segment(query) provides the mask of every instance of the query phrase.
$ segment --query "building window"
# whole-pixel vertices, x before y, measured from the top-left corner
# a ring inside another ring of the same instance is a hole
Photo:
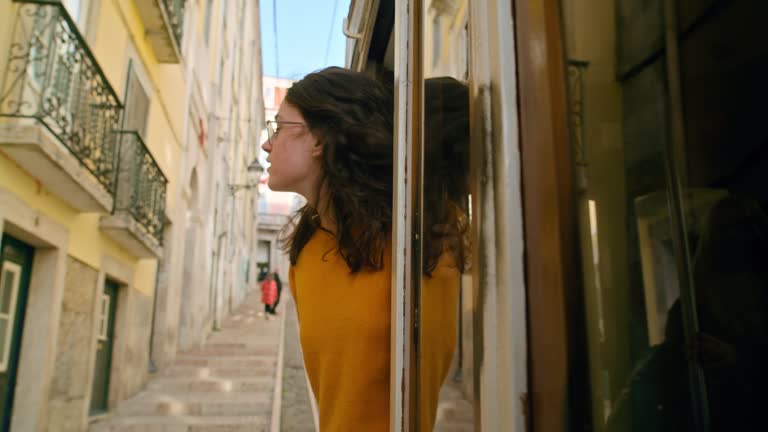
[[[8,370],[15,319],[17,299],[20,287],[22,268],[18,264],[5,260],[3,264],[0,277],[0,372],[5,372]]]
[[[109,317],[110,305],[111,297],[104,293],[102,293],[100,305],[100,312],[98,318],[99,322],[98,329],[98,339],[104,341],[108,340],[108,331]]]
[[[124,122],[123,129],[128,130],[137,131],[145,141],[147,137],[147,127],[150,104],[150,99],[148,93],[142,84],[137,71],[137,63],[133,60],[129,60],[128,77],[125,101]]]

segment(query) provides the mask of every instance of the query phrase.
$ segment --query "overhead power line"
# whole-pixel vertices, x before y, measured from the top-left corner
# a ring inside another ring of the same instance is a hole
[[[277,11],[277,0],[273,0],[273,26],[274,34],[275,56],[275,73],[276,77],[280,78],[279,67],[278,44],[278,34]]]
[[[329,32],[327,41],[325,59],[324,65],[328,66],[328,60],[330,49],[332,36],[335,25],[335,20],[338,3],[339,0],[335,0],[332,14]]]

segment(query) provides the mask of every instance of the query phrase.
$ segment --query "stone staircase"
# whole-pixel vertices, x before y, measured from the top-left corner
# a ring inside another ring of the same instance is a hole
[[[474,416],[472,404],[466,399],[461,390],[459,383],[449,378],[446,381],[441,389],[440,400],[439,400],[434,432],[474,432]]]
[[[257,295],[251,295],[234,314],[223,323],[221,331],[213,332],[200,350],[179,353],[174,364],[153,377],[141,392],[120,403],[113,413],[92,423],[88,430],[92,432],[247,432],[270,431],[272,417],[273,399],[279,344],[281,319],[266,321],[256,315],[263,308]]]

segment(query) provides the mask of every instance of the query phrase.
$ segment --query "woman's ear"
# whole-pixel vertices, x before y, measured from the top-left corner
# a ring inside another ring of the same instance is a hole
[[[314,157],[321,157],[323,153],[323,145],[320,140],[316,140],[315,143],[312,148],[311,155]]]

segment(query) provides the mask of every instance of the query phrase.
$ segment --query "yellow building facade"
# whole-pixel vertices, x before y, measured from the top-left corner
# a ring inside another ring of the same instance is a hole
[[[183,325],[184,264],[197,265],[184,256],[185,245],[196,222],[201,251],[210,249],[216,234],[214,218],[206,213],[215,177],[222,177],[223,186],[244,181],[248,161],[256,150],[246,145],[218,147],[232,129],[243,143],[259,135],[261,97],[248,93],[237,114],[260,113],[253,122],[219,125],[211,101],[216,79],[220,81],[225,68],[212,58],[221,58],[223,46],[238,39],[224,36],[227,16],[234,22],[238,13],[219,1],[149,0],[103,0],[26,1],[4,0],[0,2],[0,232],[2,240],[0,269],[0,431],[86,430],[90,422],[142,388],[148,376],[148,365],[155,358],[159,368],[170,362],[178,347],[179,327]],[[226,61],[226,70],[248,70],[247,75],[232,73],[234,86],[260,88],[260,53],[257,25],[252,33],[248,60]],[[239,230],[256,232],[251,192],[237,196],[242,208],[230,210],[244,221]],[[209,330],[214,307],[203,305],[211,314],[201,317],[189,341],[201,341]],[[218,151],[234,162],[216,176],[211,155]],[[202,258],[200,279],[211,279],[212,261]],[[258,2],[248,7],[250,17],[258,17]],[[248,258],[249,248],[237,246],[238,253]],[[243,242],[255,244],[255,234]]]

